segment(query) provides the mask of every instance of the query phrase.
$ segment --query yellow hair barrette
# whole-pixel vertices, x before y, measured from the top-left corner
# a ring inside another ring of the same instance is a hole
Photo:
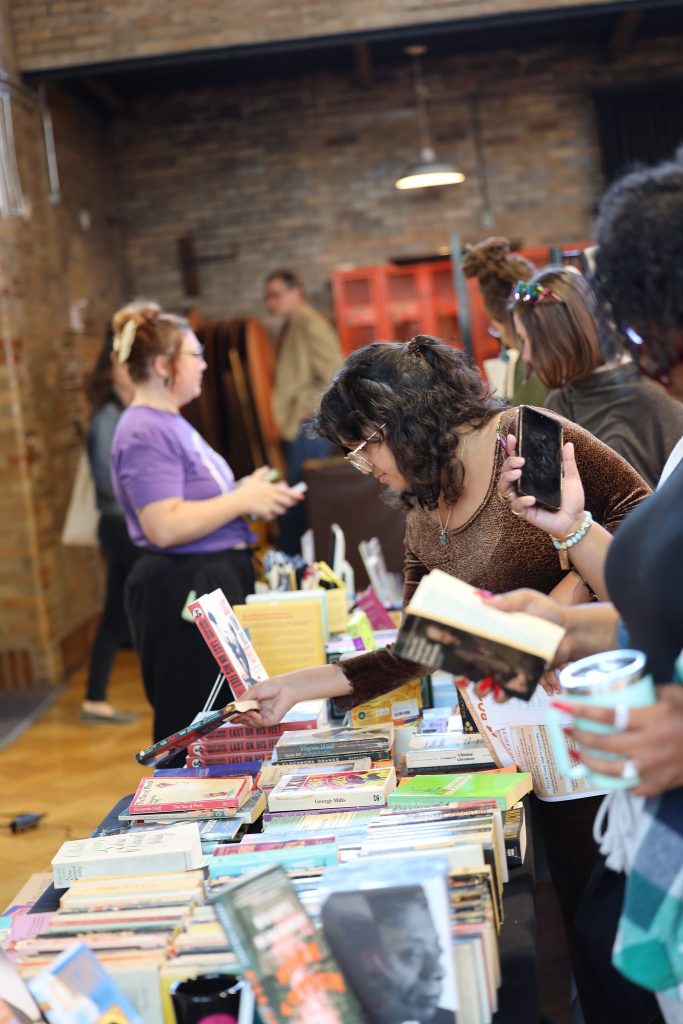
[[[125,323],[120,331],[114,336],[113,343],[113,352],[116,353],[118,361],[122,364],[128,361],[136,335],[137,327],[135,320],[131,318]]]

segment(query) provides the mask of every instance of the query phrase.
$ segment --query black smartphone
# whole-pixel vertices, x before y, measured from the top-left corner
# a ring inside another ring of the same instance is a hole
[[[563,429],[561,423],[556,419],[529,406],[521,406],[518,413],[517,434],[517,451],[525,460],[517,486],[517,490],[520,495],[532,495],[540,505],[551,510],[558,510],[561,506]]]

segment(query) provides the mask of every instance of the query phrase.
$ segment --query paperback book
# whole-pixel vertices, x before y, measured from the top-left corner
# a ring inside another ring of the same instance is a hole
[[[397,655],[433,669],[440,669],[475,680],[490,676],[504,688],[514,676],[524,682],[524,691],[513,690],[515,696],[529,699],[544,671],[553,658],[565,632],[556,624],[525,613],[506,613],[487,605],[473,587],[440,570],[433,570],[421,580],[408,605],[403,623],[399,631],[395,650]]]
[[[218,589],[199,598],[188,606],[188,610],[192,616],[221,670],[235,698],[243,697],[256,682],[268,678],[268,674],[248,637],[222,591]]]
[[[393,725],[381,725],[358,728],[333,727],[308,731],[294,731],[283,734],[277,742],[274,752],[274,760],[279,764],[289,761],[327,757],[334,757],[338,759],[369,756],[374,760],[390,758],[394,735]]]
[[[302,905],[285,871],[278,865],[255,873],[222,890],[214,899],[216,914],[255,994],[259,1013],[265,1024],[307,1024],[314,1021],[326,1024],[363,1024],[364,1016],[323,936],[315,927]]]
[[[321,888],[321,917],[324,934],[361,1005],[369,1024],[384,1024],[388,1021],[428,1021],[432,1024],[454,1024],[458,1005],[446,882],[447,862],[441,858],[407,857],[403,860],[379,858],[352,862],[327,869]]]
[[[389,793],[396,788],[396,773],[393,767],[354,772],[346,772],[326,774],[293,775],[283,778],[268,794],[268,811],[294,811],[329,808],[338,809],[346,807],[356,809],[381,806],[385,804]]]
[[[494,799],[499,807],[504,810],[511,807],[531,791],[532,785],[531,774],[523,772],[504,772],[490,771],[477,773],[430,775],[417,775],[400,781],[393,793],[389,794],[387,802],[390,807],[409,807],[430,804],[440,804],[463,800]]]
[[[113,1024],[145,1024],[137,1011],[101,965],[91,950],[83,943],[69,945],[49,966],[28,980],[28,986],[40,1009],[50,1024],[99,1024],[103,1021]]]
[[[64,842],[52,860],[53,880],[56,888],[67,888],[75,879],[191,870],[202,867],[203,860],[199,830],[196,823],[188,823],[165,828],[127,831],[122,834]]]
[[[214,810],[229,810],[235,813],[248,799],[253,787],[253,779],[249,776],[239,776],[231,778],[143,778],[140,782],[129,808],[129,814],[171,813],[181,811],[193,811],[210,812]]]

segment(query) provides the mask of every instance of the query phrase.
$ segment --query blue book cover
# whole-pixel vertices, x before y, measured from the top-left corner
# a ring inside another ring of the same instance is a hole
[[[42,971],[28,980],[27,984],[41,1011],[50,1024],[145,1024],[142,1018],[86,944],[78,943],[65,950]]]
[[[204,778],[209,777],[225,777],[241,775],[256,775],[261,769],[263,761],[259,760],[237,762],[233,764],[214,764],[192,767],[188,766],[175,768],[154,770],[154,777]]]

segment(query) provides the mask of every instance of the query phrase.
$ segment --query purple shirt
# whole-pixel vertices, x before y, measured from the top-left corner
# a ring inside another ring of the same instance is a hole
[[[128,407],[122,414],[115,431],[111,455],[111,470],[114,492],[124,513],[129,534],[134,544],[147,550],[186,554],[220,551],[251,543],[255,537],[243,518],[236,518],[203,537],[187,543],[162,549],[152,544],[142,531],[136,511],[154,502],[172,498],[195,501],[211,498],[235,489],[234,474],[225,460],[209,446],[199,434],[181,415],[141,405]]]

